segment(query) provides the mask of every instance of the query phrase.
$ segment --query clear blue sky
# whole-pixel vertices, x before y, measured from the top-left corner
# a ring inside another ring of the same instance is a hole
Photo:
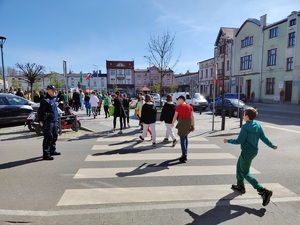
[[[0,35],[7,38],[4,48],[4,56],[5,66],[14,67],[16,63],[34,63],[45,66],[46,72],[53,71],[62,73],[62,61],[66,60],[69,69],[77,73],[81,71],[90,72],[97,68],[106,73],[106,60],[134,60],[136,69],[146,68],[148,64],[143,56],[148,54],[146,48],[151,33],[159,35],[168,30],[175,35],[175,42],[173,58],[173,64],[181,52],[180,61],[174,69],[175,73],[185,73],[188,69],[192,72],[198,71],[197,62],[208,59],[213,57],[214,44],[220,27],[240,27],[246,19],[251,18],[259,19],[262,15],[267,14],[267,23],[273,23],[285,18],[293,11],[300,11],[300,1],[290,0],[271,0],[267,1],[255,0],[248,1],[232,0],[228,1],[220,0],[205,1],[199,0],[0,0]]]

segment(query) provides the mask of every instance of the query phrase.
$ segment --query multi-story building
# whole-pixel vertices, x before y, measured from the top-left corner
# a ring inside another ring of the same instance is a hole
[[[245,93],[249,97],[250,93],[255,92],[257,100],[264,102],[275,102],[279,101],[279,92],[284,89],[284,100],[293,104],[299,104],[300,100],[299,80],[300,78],[300,27],[299,22],[300,12],[294,11],[286,18],[271,24],[266,24],[266,15],[262,16],[259,21],[255,19],[250,19],[246,20],[235,35],[234,56],[234,71],[235,81],[239,80],[242,85],[239,90]]]
[[[107,88],[109,92],[114,92],[117,90],[126,93],[130,96],[134,94],[135,92],[134,83],[135,85],[134,72],[134,61],[110,61],[106,60],[107,78]]]
[[[218,33],[214,46],[215,46],[214,53],[214,60],[216,68],[218,69],[217,74],[218,77],[217,90],[216,90],[218,95],[226,92],[230,92],[231,90],[232,66],[231,68],[232,63],[233,51],[233,43],[234,33],[237,28],[233,28],[221,27]]]
[[[153,88],[156,83],[162,87],[162,92],[163,94],[170,93],[171,91],[171,86],[174,86],[173,81],[173,72],[171,69],[161,72],[156,66],[152,66],[152,67],[145,69],[136,69],[135,72],[135,84],[136,92],[147,90],[153,92]],[[162,74],[162,78],[161,80],[161,76]],[[161,84],[162,81],[162,86]]]
[[[178,74],[174,76],[175,85],[177,88],[176,90],[179,92],[188,92],[191,94],[189,95],[194,95],[195,93],[199,93],[199,72],[190,72],[188,71],[184,74]]]
[[[215,67],[214,58],[210,58],[210,59],[205,60],[197,63],[199,67],[199,78],[198,82],[200,86],[200,93],[205,96],[209,98],[212,98],[213,96],[214,84],[214,80],[216,79],[215,74]]]

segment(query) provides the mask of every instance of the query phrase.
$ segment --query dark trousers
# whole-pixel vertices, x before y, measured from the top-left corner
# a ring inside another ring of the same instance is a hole
[[[107,118],[109,115],[109,114],[108,110],[109,106],[105,106],[104,104],[105,117]]]
[[[43,143],[43,157],[49,157],[51,153],[55,152],[56,150],[56,143],[58,135],[58,122],[44,122],[43,127],[43,132],[44,136]]]
[[[120,130],[122,130],[123,126],[123,117],[122,116],[118,117],[120,118]],[[117,116],[114,116],[113,122],[114,130],[116,127],[116,122]]]
[[[129,107],[124,107],[125,111],[125,115],[126,114],[123,118],[123,124],[125,128],[126,126],[126,119],[127,121],[127,126],[129,123]]]

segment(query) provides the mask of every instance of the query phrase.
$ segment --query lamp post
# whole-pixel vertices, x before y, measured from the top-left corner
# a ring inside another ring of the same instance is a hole
[[[3,85],[4,93],[6,93],[6,84],[4,70],[4,63],[3,50],[3,46],[6,40],[6,38],[2,36],[0,36],[0,44],[1,50],[2,64],[2,68],[3,80],[4,84]]]
[[[97,68],[96,72],[97,71],[96,73],[97,75],[96,82],[96,87],[97,91],[99,91],[98,88],[98,66],[96,65],[91,65]]]

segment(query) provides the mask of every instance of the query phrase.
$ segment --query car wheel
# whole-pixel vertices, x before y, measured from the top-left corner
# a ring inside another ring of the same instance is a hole
[[[237,110],[234,110],[233,112],[233,116],[236,117],[238,117],[238,113]]]

